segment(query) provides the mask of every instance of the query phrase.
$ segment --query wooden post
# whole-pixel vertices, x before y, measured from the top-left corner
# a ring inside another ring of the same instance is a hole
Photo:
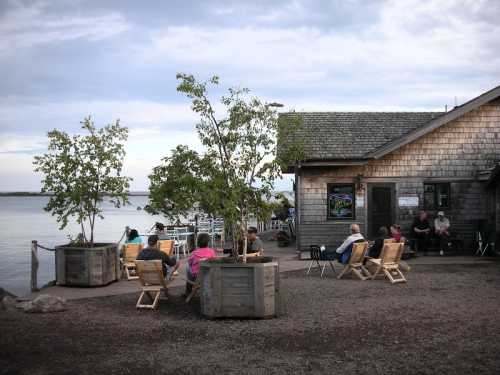
[[[37,284],[37,277],[39,264],[38,257],[38,250],[37,241],[33,239],[31,249],[31,292],[35,292],[39,290]]]

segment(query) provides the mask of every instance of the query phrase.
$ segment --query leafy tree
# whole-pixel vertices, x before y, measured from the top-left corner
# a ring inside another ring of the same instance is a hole
[[[302,148],[298,140],[293,146],[278,152],[277,139],[294,133],[300,123],[298,116],[279,117],[276,110],[277,104],[269,104],[256,97],[250,97],[248,89],[230,88],[227,95],[221,97],[220,102],[224,108],[224,116],[219,117],[209,98],[209,87],[219,85],[219,77],[213,76],[208,82],[199,82],[191,74],[177,74],[179,82],[177,89],[191,100],[192,110],[200,116],[200,120],[196,127],[199,138],[204,148],[203,154],[192,150],[185,146],[179,146],[155,168],[150,176],[150,212],[156,213],[160,212],[172,220],[187,214],[192,207],[197,206],[210,215],[224,217],[232,234],[234,254],[236,258],[238,241],[243,239],[249,216],[264,217],[270,213],[271,208],[267,201],[271,197],[275,182],[281,175],[282,167],[291,161],[300,160]],[[246,239],[243,251],[246,257]]]
[[[74,217],[81,227],[83,243],[91,247],[94,245],[94,231],[96,218],[104,219],[101,205],[106,195],[116,208],[128,203],[128,193],[129,183],[132,179],[128,177],[121,176],[123,161],[125,155],[124,144],[128,137],[128,128],[120,126],[118,119],[115,123],[97,129],[89,116],[81,123],[83,128],[88,134],[71,136],[62,131],[53,130],[48,133],[49,142],[48,153],[34,158],[35,171],[43,173],[42,192],[51,194],[48,204],[44,209],[56,217],[61,229],[66,227],[70,218]]]

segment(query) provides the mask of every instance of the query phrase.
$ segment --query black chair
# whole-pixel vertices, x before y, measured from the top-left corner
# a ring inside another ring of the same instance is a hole
[[[310,253],[311,261],[308,269],[306,273],[306,275],[308,275],[313,267],[319,269],[317,270],[321,271],[320,276],[322,278],[328,262],[334,274],[336,274],[336,271],[333,265],[332,260],[328,260],[322,259],[321,254],[321,250],[320,246],[316,245],[311,245],[310,248]]]

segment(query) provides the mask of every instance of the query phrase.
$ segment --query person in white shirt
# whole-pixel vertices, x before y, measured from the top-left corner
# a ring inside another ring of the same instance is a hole
[[[439,211],[437,217],[434,221],[434,226],[435,234],[439,237],[440,241],[440,255],[444,255],[444,249],[448,247],[448,245],[450,234],[449,230],[450,226],[450,222],[448,218],[446,218],[443,211]]]
[[[326,250],[321,254],[321,258],[325,260],[331,260],[340,259],[342,255],[353,243],[364,240],[364,238],[360,232],[359,224],[351,224],[350,229],[351,233],[345,240],[337,249],[333,250]]]
[[[337,254],[341,254],[348,249],[348,247],[354,243],[355,242],[360,240],[364,240],[364,236],[360,233],[360,229],[358,224],[352,224],[350,228],[351,234],[346,239],[336,250]]]

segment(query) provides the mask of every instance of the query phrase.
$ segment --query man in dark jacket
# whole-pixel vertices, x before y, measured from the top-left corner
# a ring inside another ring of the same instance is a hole
[[[427,217],[427,213],[424,210],[420,211],[419,216],[414,219],[411,229],[411,232],[417,246],[414,249],[415,252],[424,252],[424,254],[428,254],[427,253],[428,244],[431,232],[431,227]]]
[[[178,269],[179,265],[177,262],[175,257],[170,257],[165,253],[161,251],[157,248],[158,235],[152,235],[148,237],[148,247],[142,250],[137,257],[137,260],[162,260],[163,271],[165,278],[170,278],[170,275]]]

